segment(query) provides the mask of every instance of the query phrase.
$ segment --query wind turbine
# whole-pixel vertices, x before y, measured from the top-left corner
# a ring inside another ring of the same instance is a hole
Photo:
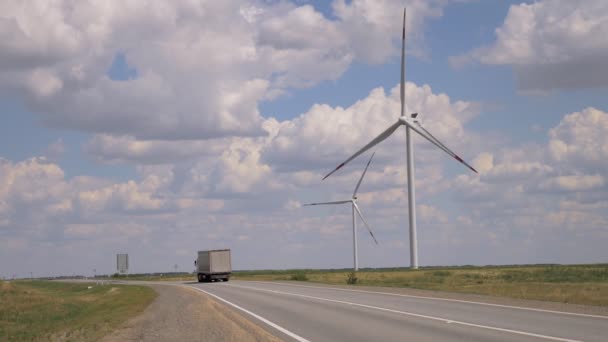
[[[340,201],[317,203],[312,203],[303,205],[305,206],[328,205],[335,205],[342,204],[351,203],[352,209],[353,231],[353,242],[354,264],[354,270],[358,272],[358,249],[357,244],[356,223],[356,219],[355,212],[357,213],[363,222],[375,243],[378,244],[378,243],[371,229],[366,221],[363,216],[357,204],[357,192],[360,186],[368,168],[375,153],[375,151],[370,158],[355,188],[351,199]]]
[[[475,169],[436,138],[417,121],[418,113],[413,113],[408,118],[405,114],[405,41],[406,19],[406,10],[404,7],[403,18],[402,43],[401,66],[400,96],[401,102],[401,114],[398,120],[375,138],[325,176],[323,179],[325,179],[354,159],[363,153],[384,140],[394,133],[401,125],[405,126],[406,130],[408,189],[409,222],[410,244],[410,261],[412,269],[417,269],[418,265],[416,227],[415,197],[414,163],[413,165],[414,155],[412,140],[412,130],[420,135],[452,157],[476,173]]]

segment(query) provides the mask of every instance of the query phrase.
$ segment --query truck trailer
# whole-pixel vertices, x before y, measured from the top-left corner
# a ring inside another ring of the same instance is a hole
[[[199,251],[197,260],[194,262],[197,270],[197,278],[198,282],[208,282],[218,280],[229,281],[232,269],[231,268],[231,258],[230,249],[224,249],[220,250]]]

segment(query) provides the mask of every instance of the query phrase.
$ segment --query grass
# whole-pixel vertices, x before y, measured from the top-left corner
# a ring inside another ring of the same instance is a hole
[[[92,341],[97,340],[115,328],[129,318],[139,313],[152,302],[157,294],[150,288],[141,286],[119,285],[106,285],[100,286],[92,284],[55,282],[51,281],[17,281],[9,282],[1,281],[0,286],[0,341],[45,341],[49,340],[70,341]]]
[[[113,275],[110,277],[98,277],[98,279],[102,279],[107,280],[107,279],[118,280],[130,280],[153,281],[192,281],[196,280],[196,275],[192,273],[187,273],[182,272],[178,273],[168,273],[160,274],[162,273],[148,274],[141,274],[119,275]]]
[[[298,272],[293,273],[290,278],[290,280],[299,281],[308,281],[308,278],[305,272],[298,271]]]
[[[309,281],[330,284],[350,284],[358,286],[373,286],[400,287],[487,295],[516,298],[593,305],[608,306],[608,264],[596,265],[549,265],[507,266],[424,268],[416,270],[394,268],[390,269],[362,269],[354,276],[358,279],[353,282],[351,270],[303,270],[265,271],[245,271],[233,273],[233,278],[243,280],[291,280],[294,274],[304,273]]]

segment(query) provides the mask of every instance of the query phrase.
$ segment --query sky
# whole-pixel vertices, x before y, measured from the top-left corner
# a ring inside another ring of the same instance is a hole
[[[476,175],[418,136],[414,137],[419,259],[420,266],[608,262],[608,29],[608,3],[602,0],[480,1],[361,1],[199,1],[185,0],[112,2],[59,0],[52,2],[7,0],[0,6],[0,277],[109,274],[116,271],[116,253],[129,253],[131,272],[192,271],[197,250],[231,248],[234,269],[352,268],[352,220],[349,206],[303,207],[305,203],[349,199],[372,150],[376,153],[358,193],[359,205],[380,243],[376,246],[359,223],[359,267],[410,266],[409,251],[404,128],[395,134],[324,181],[322,177],[398,119],[402,9],[407,6],[406,112],[417,112],[424,127],[480,171]]]

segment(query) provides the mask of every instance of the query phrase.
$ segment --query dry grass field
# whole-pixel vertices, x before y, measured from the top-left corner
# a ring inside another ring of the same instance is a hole
[[[141,286],[109,285],[101,285],[77,283],[66,283],[51,281],[1,281],[0,286],[0,341],[95,341],[131,317],[143,311],[156,297],[156,293],[150,288]]]

